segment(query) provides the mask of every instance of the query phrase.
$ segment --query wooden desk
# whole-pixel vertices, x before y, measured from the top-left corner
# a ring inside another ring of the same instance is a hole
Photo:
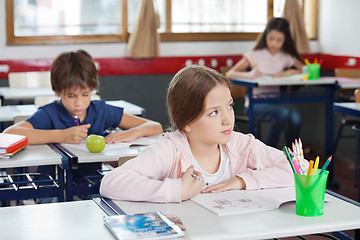
[[[0,238],[8,240],[18,240],[22,239],[35,240],[43,239],[52,240],[79,239],[96,240],[114,240],[115,238],[104,224],[103,217],[107,215],[91,200],[80,201],[61,203],[57,203],[33,205],[9,207],[0,208]]]
[[[117,201],[112,201],[127,214],[155,211],[158,210],[165,214],[176,215],[180,217],[186,229],[186,234],[185,238],[198,239],[247,239],[270,239],[278,237],[285,237],[318,233],[332,232],[360,228],[360,207],[355,202],[349,203],[337,197],[327,194],[330,201],[325,203],[323,216],[315,217],[305,217],[296,215],[295,202],[291,202],[281,205],[279,209],[267,211],[244,214],[229,215],[220,217],[201,207],[195,203],[189,200],[178,204],[160,204],[139,202]],[[109,215],[113,214],[109,211]]]

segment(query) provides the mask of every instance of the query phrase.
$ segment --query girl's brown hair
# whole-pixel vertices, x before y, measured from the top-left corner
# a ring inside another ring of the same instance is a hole
[[[171,121],[179,130],[183,130],[185,126],[194,120],[200,117],[204,110],[204,103],[206,95],[218,84],[224,84],[230,88],[231,84],[224,76],[215,70],[207,67],[193,65],[193,66],[186,67],[181,70],[174,76],[169,85],[167,96],[167,104],[169,116]]]
[[[53,91],[57,93],[61,93],[62,91],[66,91],[74,87],[76,88],[79,87],[83,89],[87,87],[91,89],[97,89],[98,85],[98,76],[97,71],[94,60],[91,55],[87,52],[83,50],[79,50],[75,52],[64,52],[57,56],[53,62],[51,68],[51,82]]]

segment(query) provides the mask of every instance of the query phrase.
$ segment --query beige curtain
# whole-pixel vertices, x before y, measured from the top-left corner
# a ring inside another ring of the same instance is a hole
[[[304,19],[298,0],[286,0],[283,13],[283,17],[288,20],[290,26],[290,30],[292,38],[295,44],[297,50],[300,54],[302,53],[306,53],[310,51],[309,41],[306,33]]]
[[[133,31],[129,37],[128,48],[128,58],[151,58],[159,56],[159,48],[160,36],[157,31],[159,24],[159,15],[155,11],[153,0],[143,0],[142,3],[141,8],[138,14],[137,19],[135,23]]]

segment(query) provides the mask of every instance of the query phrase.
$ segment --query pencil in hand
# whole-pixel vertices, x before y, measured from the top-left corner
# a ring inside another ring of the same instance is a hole
[[[75,116],[75,121],[77,126],[80,126],[80,121],[78,116]]]
[[[202,178],[201,178],[193,172],[191,175],[191,176],[200,181],[203,183],[205,183],[205,180]]]

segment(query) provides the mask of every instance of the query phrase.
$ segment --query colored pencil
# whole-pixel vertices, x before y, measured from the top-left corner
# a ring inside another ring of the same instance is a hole
[[[326,169],[330,163],[332,159],[332,154],[327,160],[321,170],[319,174],[320,175],[324,174],[323,173]]]
[[[314,161],[312,160],[310,160],[310,162],[308,170],[307,175],[311,175],[313,166],[314,165]]]

